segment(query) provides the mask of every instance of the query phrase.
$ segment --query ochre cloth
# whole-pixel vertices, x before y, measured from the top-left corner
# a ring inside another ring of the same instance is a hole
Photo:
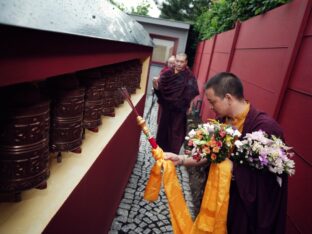
[[[200,212],[193,224],[193,222],[187,206],[183,196],[182,190],[177,176],[174,164],[168,160],[164,160],[162,148],[158,148],[151,151],[156,161],[156,162],[152,169],[149,180],[146,187],[144,198],[149,201],[153,201],[157,200],[163,176],[164,189],[168,200],[171,220],[174,233],[177,234],[196,234],[213,233],[220,234],[227,233],[226,226],[229,197],[229,192],[231,177],[232,164],[228,158],[220,164],[212,164],[210,169],[201,207]],[[163,174],[161,174],[161,170],[163,170]]]
[[[151,151],[156,161],[151,171],[149,180],[145,190],[144,199],[151,202],[157,200],[161,185],[162,180],[163,180],[165,192],[167,197],[171,220],[173,230],[175,234],[189,234],[192,227],[193,222],[189,211],[183,196],[182,190],[177,176],[175,167],[172,161],[168,160],[164,160],[164,155],[163,150],[159,147]],[[164,172],[161,175],[161,170]]]
[[[242,134],[243,130],[243,126],[248,113],[250,109],[250,105],[249,102],[246,106],[245,110],[241,113],[235,116],[232,121],[228,121],[230,120],[227,118],[226,119],[226,123],[231,125],[238,129]]]

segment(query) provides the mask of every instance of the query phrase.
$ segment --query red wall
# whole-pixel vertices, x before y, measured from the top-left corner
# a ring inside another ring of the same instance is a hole
[[[151,47],[142,46],[134,44],[126,43],[93,38],[55,33],[19,28],[4,26],[0,26],[0,75],[0,86],[29,81],[41,80],[49,77],[67,73],[75,72],[86,69],[120,62],[138,58],[145,58],[149,56],[152,51]]]
[[[312,126],[309,122],[312,118],[312,81],[311,77],[312,71],[312,29],[311,0],[294,0],[288,4],[275,9],[265,14],[250,19],[238,25],[232,30],[217,35],[213,38],[202,42],[204,45],[203,52],[198,51],[201,61],[197,61],[198,73],[198,81],[200,88],[212,76],[221,71],[228,71],[237,74],[242,80],[244,85],[246,98],[259,109],[263,110],[279,121],[285,133],[287,143],[295,148],[296,155],[295,159],[296,165],[296,175],[289,179],[288,233],[309,233],[312,228],[312,202],[308,201],[312,194],[312,158],[310,154],[312,146],[308,141]],[[209,117],[215,117],[209,109],[209,104],[201,93],[204,103],[202,110],[202,119],[205,120]]]
[[[309,141],[312,128],[309,123],[312,119],[312,65],[312,12],[310,12],[308,23],[304,31],[295,64],[291,74],[290,79],[282,104],[278,119],[285,132],[289,145],[293,146],[296,153],[295,159],[296,163],[296,175],[290,180],[289,187],[289,204],[288,208],[289,222],[298,228],[301,233],[310,233],[312,228],[312,214],[311,216],[312,204],[311,200],[312,192],[312,158],[311,154],[312,150],[312,145]]]

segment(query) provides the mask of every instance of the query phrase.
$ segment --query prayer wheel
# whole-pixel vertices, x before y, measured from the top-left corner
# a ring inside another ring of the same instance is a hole
[[[136,93],[136,89],[141,87],[140,86],[141,76],[142,68],[141,64],[139,60],[134,60],[124,63],[122,70],[123,74],[121,79],[123,80],[124,85],[129,93],[132,94]]]
[[[113,75],[115,76],[115,80],[117,80],[117,89],[114,93],[115,106],[118,107],[119,105],[124,103],[124,99],[120,91],[120,88],[123,87],[122,84],[122,82],[120,82],[120,72],[116,73]]]
[[[115,94],[118,92],[119,93],[118,89],[120,86],[119,82],[117,78],[118,78],[113,70],[113,67],[105,67],[101,69],[102,75],[102,79],[105,85],[104,86],[104,103],[102,111],[103,116],[111,116],[111,117],[115,116],[115,107],[120,104],[123,99],[119,94]]]
[[[82,72],[78,74],[80,81],[83,85],[85,89],[85,96],[84,111],[83,124],[84,128],[91,130],[89,131],[97,132],[98,128],[101,124],[101,118],[104,100],[103,101],[104,92],[104,88],[105,84],[101,78],[101,72],[97,69],[93,69],[95,70],[90,70]]]
[[[1,111],[0,120],[0,201],[21,201],[21,191],[33,188],[42,188],[46,187],[46,181],[49,175],[49,126],[50,122],[49,101],[41,97],[39,89],[35,84],[20,84],[20,85],[5,87],[0,89],[0,107]]]
[[[52,103],[51,108],[52,112],[51,117],[50,144],[50,148],[51,152],[58,152],[57,158],[60,163],[61,159],[61,152],[68,151],[76,153],[80,153],[81,151],[83,128],[82,121],[83,121],[84,101],[84,97],[85,93],[84,88],[79,87],[79,83],[77,79],[74,75],[65,75],[60,77],[51,79],[48,82],[51,95]]]

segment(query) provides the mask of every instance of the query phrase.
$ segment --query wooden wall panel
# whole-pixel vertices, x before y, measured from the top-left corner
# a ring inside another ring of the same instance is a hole
[[[237,49],[244,48],[256,48],[279,47],[288,47],[289,43],[293,43],[293,37],[297,35],[298,27],[301,23],[306,7],[307,1],[298,0],[294,0],[290,2],[290,3],[272,10],[264,14],[250,19],[242,23],[239,37],[237,43]]]
[[[207,74],[209,66],[209,63],[211,58],[211,54],[205,53],[202,55],[202,59],[201,66],[199,72],[199,74],[197,78],[198,84],[200,95],[201,99],[203,97],[204,87],[205,81],[206,83]]]
[[[283,83],[283,69],[286,65],[285,59],[286,49],[280,48],[274,49],[254,49],[236,50],[230,71],[239,76],[249,86],[245,86],[245,95],[254,105],[273,116],[276,105],[278,100],[280,89]],[[264,93],[264,97],[260,96]]]
[[[312,36],[312,12],[310,12],[309,18],[306,29],[305,28],[305,32],[304,35],[307,36]]]
[[[232,45],[235,32],[235,29],[231,30],[230,30],[217,35],[217,39],[215,45],[215,52],[218,53],[230,53],[231,49],[232,49]]]
[[[302,233],[311,233],[312,227],[312,218],[311,214],[312,206],[311,200],[312,194],[312,174],[311,165],[308,164],[297,155],[295,155],[294,158],[296,165],[296,174],[292,177],[289,178],[288,197],[288,210],[287,212],[290,217],[301,234]]]
[[[204,41],[203,53],[201,59],[201,61],[199,69],[198,77],[197,77],[200,94],[198,98],[201,99],[203,99],[204,93],[204,84],[206,83],[207,79],[207,77],[211,62],[213,54],[215,40],[214,38],[209,40]]]
[[[310,36],[304,37],[301,46],[296,62],[296,66],[294,68],[293,73],[289,87],[296,90],[299,90],[308,94],[312,95],[312,35]],[[311,24],[312,26],[312,21]]]
[[[312,144],[308,143],[312,129],[312,125],[310,124],[312,117],[312,100],[311,96],[297,92],[292,90],[288,90],[281,110],[279,121],[284,131],[287,144],[293,147],[296,154],[294,158],[296,165],[296,174],[289,179],[289,183],[288,214],[301,233],[309,233],[312,228],[311,216],[312,204],[309,199],[312,197],[312,157],[311,153],[312,149]]]
[[[198,76],[199,69],[201,61],[201,57],[203,52],[204,41],[201,41],[197,46],[195,59],[192,69],[193,72],[196,77]]]
[[[207,119],[212,118],[216,118],[215,113],[212,111],[211,111],[209,102],[208,101],[204,95],[203,101],[202,110],[201,114],[202,118],[203,121],[207,121]]]
[[[284,131],[286,139],[289,145],[293,146],[297,153],[312,165],[312,144],[307,143],[307,139],[311,139],[312,126],[310,123],[312,119],[312,97],[307,95],[301,94],[295,91],[289,90],[284,101],[279,121]]]

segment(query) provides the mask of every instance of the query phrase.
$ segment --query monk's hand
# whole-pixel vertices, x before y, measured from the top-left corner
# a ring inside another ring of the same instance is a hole
[[[165,152],[164,159],[166,160],[170,160],[174,163],[175,167],[177,165],[182,165],[183,158],[176,154],[169,152]]]
[[[188,115],[192,114],[192,105],[188,108],[187,113]]]
[[[153,85],[154,89],[158,90],[156,89],[158,89],[158,85],[159,77],[153,77]]]

